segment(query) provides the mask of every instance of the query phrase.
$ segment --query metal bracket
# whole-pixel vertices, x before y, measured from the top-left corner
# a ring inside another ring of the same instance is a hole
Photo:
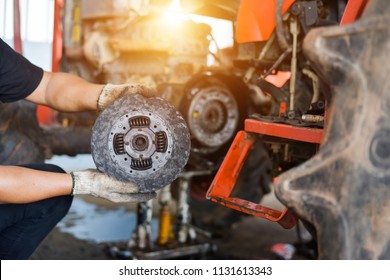
[[[298,220],[298,219],[293,212],[286,208],[282,211],[272,209],[246,200],[230,196],[233,190],[239,174],[246,158],[250,150],[254,143],[256,138],[255,134],[242,131],[240,131],[236,136],[226,156],[213,181],[207,193],[206,197],[212,201],[220,204],[226,207],[251,215],[261,217],[280,224],[283,227],[287,229],[294,227]]]
[[[322,142],[323,129],[307,127],[299,127],[285,124],[273,123],[252,119],[245,119],[245,131],[239,131],[236,136],[215,177],[206,195],[207,198],[226,207],[251,215],[261,217],[278,223],[286,229],[294,227],[298,220],[294,213],[287,208],[281,211],[269,208],[259,204],[238,198],[230,196],[238,179],[241,169],[246,159],[251,148],[255,142],[257,134],[266,135],[299,141],[318,144]]]

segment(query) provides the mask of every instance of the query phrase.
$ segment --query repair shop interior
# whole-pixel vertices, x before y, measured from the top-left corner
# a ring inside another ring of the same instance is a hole
[[[385,62],[390,49],[390,2],[384,0],[23,0],[0,0],[0,37],[16,51],[46,71],[71,73],[96,84],[144,84],[156,90],[159,99],[134,98],[127,102],[113,102],[101,112],[65,113],[23,100],[12,103],[0,103],[0,165],[21,165],[31,163],[54,163],[69,172],[87,168],[97,169],[118,179],[132,182],[144,190],[158,192],[154,199],[137,203],[117,203],[85,195],[75,196],[68,213],[42,242],[29,259],[36,260],[87,260],[258,259],[281,260],[354,259],[390,259],[390,218],[383,214],[390,204],[390,102],[389,63]]]

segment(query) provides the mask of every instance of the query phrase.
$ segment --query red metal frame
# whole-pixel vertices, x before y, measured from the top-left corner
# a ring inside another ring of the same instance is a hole
[[[62,33],[61,12],[64,6],[64,0],[55,0],[54,15],[54,30],[53,35],[52,56],[52,71],[55,72],[59,72],[60,70],[60,62],[62,55]]]
[[[14,50],[20,54],[23,54],[22,42],[20,28],[20,1],[18,0],[14,0],[14,5],[13,9],[14,13],[13,28],[14,33],[13,40],[14,46]]]
[[[248,154],[256,139],[256,134],[244,131],[240,131],[236,136],[228,152],[211,185],[207,193],[206,197],[212,201],[220,204],[226,207],[251,215],[264,218],[278,223],[283,227],[287,229],[295,226],[298,220],[296,216],[291,211],[286,208],[281,211],[273,209],[242,199],[230,196],[233,190],[243,165]]]
[[[365,7],[370,0],[349,0],[346,7],[342,18],[340,24],[342,25],[352,23],[356,21],[361,15]]]
[[[296,127],[284,124],[272,123],[251,119],[245,119],[245,131],[240,131],[236,136],[206,195],[207,198],[226,207],[251,215],[261,217],[278,223],[285,228],[290,228],[296,225],[298,219],[293,212],[286,208],[282,211],[277,210],[242,199],[230,196],[235,186],[242,167],[248,155],[248,154],[256,139],[256,134],[266,135],[310,143],[321,143],[323,133],[323,129],[302,127]]]
[[[62,55],[62,29],[61,16],[61,12],[64,6],[64,0],[55,0],[54,7],[54,29],[53,33],[52,54],[52,72],[60,72],[60,62]],[[37,117],[40,124],[49,124],[53,122],[53,111],[51,108],[41,105],[37,105]]]

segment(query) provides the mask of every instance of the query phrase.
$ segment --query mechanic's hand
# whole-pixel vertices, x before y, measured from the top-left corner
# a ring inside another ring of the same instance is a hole
[[[138,192],[138,187],[129,182],[119,181],[95,169],[84,170],[75,172],[71,172],[73,182],[72,195],[81,194],[86,194],[107,199],[114,202],[143,202],[152,199],[156,197],[156,192],[142,193]]]
[[[120,85],[106,84],[103,88],[100,94],[98,99],[97,106],[98,112],[100,112],[112,102],[118,98],[130,94],[139,94],[145,97],[153,97],[157,96],[157,91],[153,88],[140,84],[124,84]]]

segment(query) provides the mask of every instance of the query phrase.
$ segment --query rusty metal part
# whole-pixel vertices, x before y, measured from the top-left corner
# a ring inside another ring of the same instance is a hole
[[[285,228],[293,228],[297,222],[296,216],[286,208],[281,212],[243,199],[230,196],[237,182],[238,176],[251,148],[255,142],[256,138],[255,134],[242,131],[240,131],[236,136],[230,148],[207,193],[207,198],[226,207],[251,215],[264,218],[274,222],[277,222]]]
[[[315,227],[320,259],[390,259],[390,221],[386,211],[390,206],[390,98],[389,94],[390,88],[389,78],[390,66],[387,62],[390,51],[390,6],[387,0],[371,0],[361,18],[354,24],[338,27],[314,29],[307,36],[304,43],[304,51],[311,63],[335,92],[327,115],[328,123],[324,135],[324,140],[318,153],[312,159],[280,176],[275,186],[276,195],[287,207],[291,208],[304,220]]]
[[[192,146],[191,161],[194,155],[203,157],[207,160],[216,161],[220,161],[216,158],[223,156],[226,152],[237,131],[242,129],[244,119],[248,113],[248,100],[250,91],[247,85],[243,82],[241,78],[235,75],[218,72],[209,72],[205,73],[199,73],[186,83],[181,101],[179,107],[186,120],[191,133]]]
[[[120,180],[132,182],[139,186],[141,191],[154,191],[171,183],[179,174],[184,167],[188,159],[190,151],[190,137],[188,129],[184,120],[178,111],[166,101],[160,98],[146,98],[140,95],[131,94],[119,99],[108,106],[98,117],[93,128],[91,150],[94,161],[98,169]]]
[[[226,87],[216,85],[201,89],[200,91],[193,95],[187,114],[188,125],[192,135],[199,143],[208,147],[218,147],[226,143],[234,134],[238,125],[239,117],[238,105],[234,97]]]

